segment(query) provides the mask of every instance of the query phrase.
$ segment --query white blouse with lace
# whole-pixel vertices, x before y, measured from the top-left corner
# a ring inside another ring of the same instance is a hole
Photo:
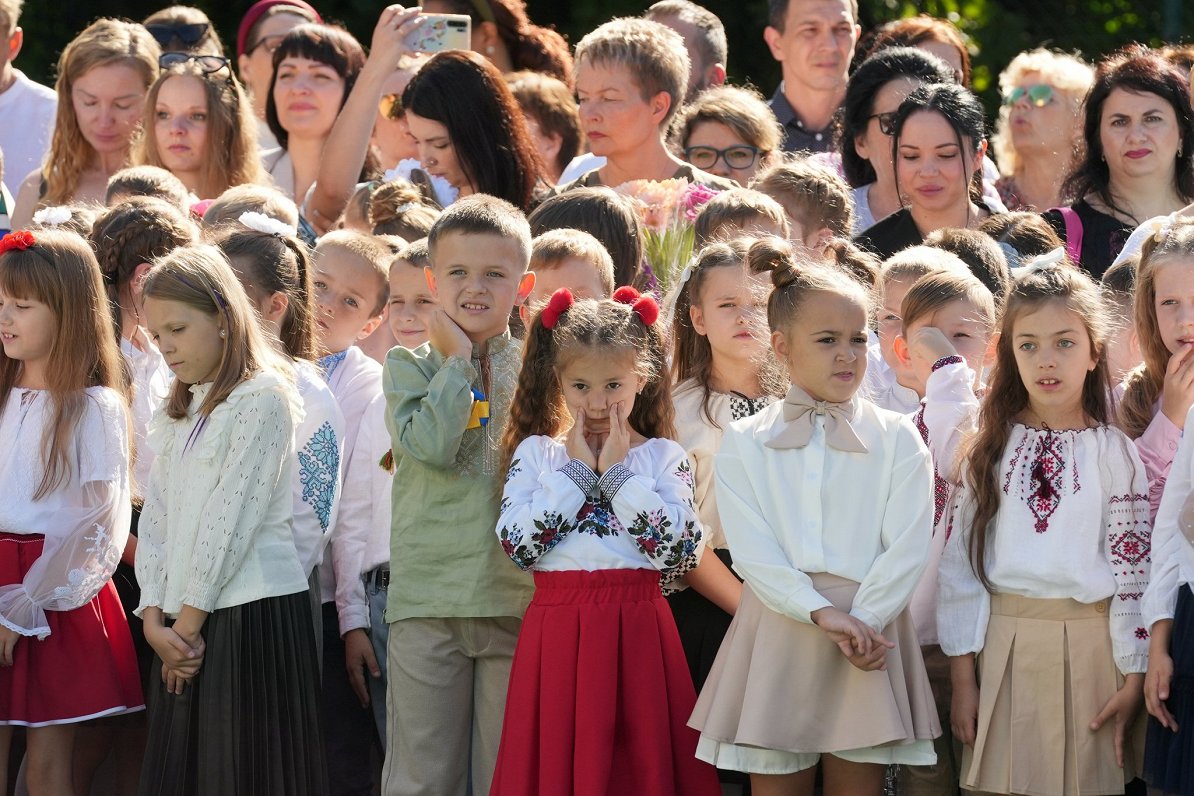
[[[295,548],[292,527],[295,423],[303,418],[295,387],[275,372],[261,371],[242,382],[205,419],[196,411],[211,389],[211,383],[191,386],[192,401],[186,418],[174,419],[159,411],[151,424],[148,440],[156,455],[140,523],[136,573],[143,592],[138,615],[147,607],[158,606],[168,615],[177,615],[184,605],[210,611],[304,591],[309,587]]]
[[[136,497],[143,497],[153,461],[153,455],[146,442],[147,429],[154,414],[164,403],[169,394],[173,376],[165,360],[144,330],[138,327],[136,332],[140,348],[128,339],[122,337],[120,341],[121,352],[131,372],[132,389],[131,394],[131,411],[134,446],[133,453],[133,492]]]
[[[43,498],[34,498],[44,473],[43,429],[53,421],[54,407],[48,391],[12,388],[0,416],[0,483],[4,483],[4,498],[0,502],[0,532],[20,535],[44,534],[43,550],[21,582],[0,586],[0,624],[25,636],[49,637],[45,611],[69,611],[91,602],[110,579],[120,559],[128,535],[131,511],[129,464],[128,416],[122,396],[109,388],[95,387],[86,389],[84,410],[69,440],[67,454],[70,471],[59,486]]]

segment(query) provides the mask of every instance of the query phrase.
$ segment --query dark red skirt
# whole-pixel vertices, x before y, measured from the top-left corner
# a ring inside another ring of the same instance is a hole
[[[67,723],[143,709],[144,701],[133,642],[115,586],[109,581],[91,602],[72,611],[45,611],[51,634],[41,642],[35,637],[21,637],[15,646],[13,667],[0,667],[0,723],[38,726]],[[43,550],[44,536],[0,533],[0,585],[19,583]]]
[[[633,793],[637,796],[717,796],[720,792],[715,769],[694,757],[698,734],[686,724],[695,703],[695,694],[674,620],[660,590],[658,573],[652,570],[610,570],[602,571],[535,572],[536,591],[524,618],[513,662],[500,748],[491,795],[570,794],[577,796],[609,796]]]

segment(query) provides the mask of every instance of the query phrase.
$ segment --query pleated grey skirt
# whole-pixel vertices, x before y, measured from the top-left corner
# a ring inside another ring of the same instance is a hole
[[[318,665],[308,592],[304,591],[289,596],[265,599],[212,612],[201,631],[207,646],[202,669],[180,696],[167,693],[160,676],[162,662],[155,654],[148,693],[148,738],[139,793],[145,796],[325,796],[328,792],[320,714]]]

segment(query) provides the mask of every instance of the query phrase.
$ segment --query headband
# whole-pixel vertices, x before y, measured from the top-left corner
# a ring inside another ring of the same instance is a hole
[[[23,251],[31,251],[52,267],[57,267],[53,259],[39,248],[35,248],[37,241],[33,233],[27,230],[18,230],[7,234],[0,238],[0,255],[14,250]]]
[[[242,19],[238,28],[236,43],[236,51],[238,55],[244,55],[248,44],[248,36],[250,31],[269,9],[278,6],[286,6],[304,10],[312,14],[315,22],[322,23],[323,20],[317,10],[304,0],[259,0],[250,7]]]

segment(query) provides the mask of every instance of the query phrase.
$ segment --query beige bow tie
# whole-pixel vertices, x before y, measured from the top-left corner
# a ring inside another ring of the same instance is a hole
[[[816,415],[825,416],[824,426],[827,443],[838,450],[865,453],[867,449],[850,424],[854,414],[854,402],[835,403],[815,400],[802,389],[792,384],[782,408],[784,425],[764,444],[771,449],[803,448],[808,445],[812,437]]]

